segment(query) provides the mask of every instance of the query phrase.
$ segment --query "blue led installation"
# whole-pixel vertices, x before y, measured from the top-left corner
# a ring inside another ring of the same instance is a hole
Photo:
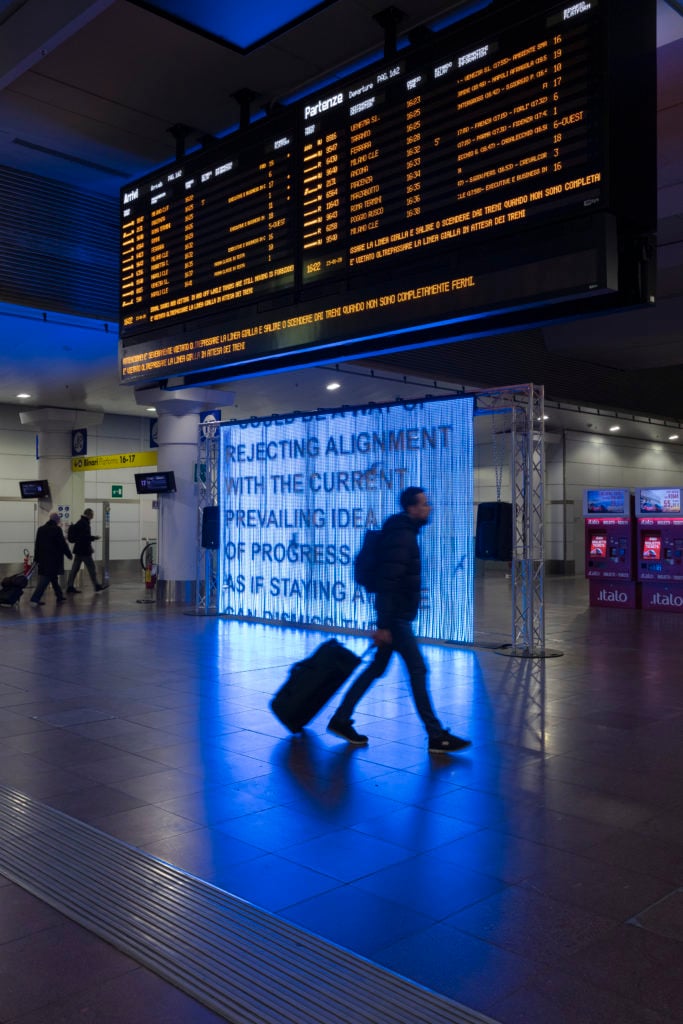
[[[353,583],[352,563],[367,528],[380,526],[386,517],[400,510],[399,493],[414,484],[425,487],[434,505],[431,521],[420,533],[426,593],[416,625],[418,636],[469,643],[473,640],[472,548],[473,526],[473,403],[469,397],[445,400],[336,410],[321,413],[224,424],[220,436],[220,501],[223,530],[219,571],[219,613],[330,628],[371,629],[374,620],[372,599]]]

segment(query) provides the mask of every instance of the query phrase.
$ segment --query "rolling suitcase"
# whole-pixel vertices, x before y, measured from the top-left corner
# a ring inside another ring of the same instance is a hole
[[[332,638],[323,643],[307,658],[293,665],[288,678],[270,702],[271,709],[277,718],[292,732],[299,732],[322,708],[349,677],[363,659]]]
[[[31,571],[27,574],[19,573],[4,578],[0,584],[0,605],[11,606],[15,605],[21,597],[30,579]]]

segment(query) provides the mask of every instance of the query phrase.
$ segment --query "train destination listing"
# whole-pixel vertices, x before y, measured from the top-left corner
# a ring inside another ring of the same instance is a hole
[[[604,93],[600,86],[601,48],[596,24],[598,5],[586,2],[547,8],[520,25],[511,24],[467,44],[465,30],[425,51],[408,51],[365,75],[308,98],[122,190],[121,306],[122,378],[133,381],[187,363],[204,369],[208,363],[230,364],[265,352],[300,345],[295,336],[262,347],[253,340],[296,327],[294,305],[319,328],[305,342],[329,342],[356,336],[354,295],[370,317],[363,330],[384,331],[381,299],[413,289],[408,324],[428,323],[452,307],[452,293],[469,289],[468,308],[476,309],[475,272],[466,255],[485,236],[512,237],[522,228],[595,210],[605,204]],[[203,319],[214,328],[191,327]],[[333,300],[344,289],[348,302]]]

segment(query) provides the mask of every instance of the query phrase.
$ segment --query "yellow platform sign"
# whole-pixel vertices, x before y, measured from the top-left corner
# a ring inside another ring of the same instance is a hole
[[[96,456],[83,456],[73,457],[71,461],[72,472],[82,472],[96,470],[111,470],[125,468],[134,468],[157,465],[157,453],[153,450],[141,452],[116,454]]]

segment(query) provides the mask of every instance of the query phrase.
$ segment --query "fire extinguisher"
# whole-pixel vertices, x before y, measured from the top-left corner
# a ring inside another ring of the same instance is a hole
[[[23,554],[24,554],[23,565],[23,571],[24,575],[28,575],[31,568],[32,562],[29,554],[29,550],[25,548]]]

